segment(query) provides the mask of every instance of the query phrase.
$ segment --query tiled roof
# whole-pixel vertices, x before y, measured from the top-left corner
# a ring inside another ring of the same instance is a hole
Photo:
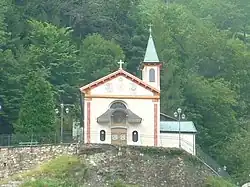
[[[159,60],[156,50],[153,39],[152,35],[150,34],[148,41],[148,42],[145,55],[144,60],[143,62],[150,63],[154,63],[159,62]]]
[[[163,132],[179,132],[179,122],[177,121],[161,121],[160,124],[160,131]],[[193,122],[191,121],[184,121],[180,122],[180,131],[183,132],[196,133],[197,131]]]

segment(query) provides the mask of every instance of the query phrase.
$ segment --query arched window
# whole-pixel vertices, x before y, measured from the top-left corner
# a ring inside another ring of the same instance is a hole
[[[101,141],[105,141],[106,137],[106,132],[103,130],[101,130],[100,133],[100,139]]]
[[[127,108],[125,104],[119,101],[112,103],[110,107],[112,109],[119,109],[117,108],[122,109],[126,109]]]
[[[115,111],[112,116],[113,122],[113,123],[118,124],[125,124],[126,123],[126,119],[127,115],[125,112],[121,111]]]
[[[132,141],[134,142],[138,142],[138,132],[137,131],[133,131],[132,134]]]
[[[155,82],[155,69],[151,68],[149,71],[149,82]]]

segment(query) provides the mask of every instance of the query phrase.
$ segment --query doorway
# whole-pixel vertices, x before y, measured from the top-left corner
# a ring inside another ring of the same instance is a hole
[[[127,127],[126,123],[127,115],[125,111],[123,110],[117,110],[113,113],[112,117],[111,132],[111,144],[122,145],[127,145]]]
[[[118,145],[127,145],[127,129],[125,128],[112,128],[111,131],[111,144]]]

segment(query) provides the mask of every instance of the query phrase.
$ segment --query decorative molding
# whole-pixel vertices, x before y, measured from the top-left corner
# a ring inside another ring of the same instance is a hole
[[[129,127],[125,126],[112,126],[109,128],[114,129],[127,129]]]
[[[120,99],[160,99],[160,95],[149,96],[137,95],[85,95],[85,98],[105,98]]]
[[[154,62],[156,63],[152,62],[141,62],[140,70],[141,69],[142,71],[144,67],[145,68],[152,66],[156,66],[160,68],[161,70],[162,68],[162,66],[163,62]]]
[[[160,88],[160,67],[157,67],[157,83],[159,86]]]
[[[87,143],[90,143],[91,137],[90,125],[91,121],[91,102],[88,101],[87,104]]]
[[[154,146],[158,146],[158,104],[154,104]]]
[[[108,75],[93,82],[87,85],[80,88],[81,92],[85,93],[86,95],[86,90],[92,89],[98,87],[98,86],[103,84],[108,81],[112,80],[117,77],[119,76],[123,76],[122,77],[132,81],[141,86],[154,93],[160,93],[160,90],[148,84],[142,80],[135,76],[127,72],[122,69],[119,69],[119,70]]]
[[[154,99],[152,99],[152,102],[159,102],[160,99],[158,98]]]
[[[85,97],[84,100],[87,101],[92,101],[92,98],[90,97]]]

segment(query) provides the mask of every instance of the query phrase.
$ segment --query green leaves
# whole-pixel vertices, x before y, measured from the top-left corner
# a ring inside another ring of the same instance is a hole
[[[122,49],[116,44],[114,42],[105,40],[101,35],[97,34],[93,34],[93,35],[88,36],[83,42],[80,53],[80,59],[79,68],[81,69],[85,69],[86,71],[85,76],[88,77],[88,82],[90,82],[102,77],[118,69],[119,66],[117,62],[121,59],[123,60],[124,59],[124,55]]]
[[[55,105],[53,96],[52,92],[52,88],[49,82],[46,81],[43,76],[39,73],[32,73],[29,77],[29,82],[24,95],[19,115],[19,123],[15,127],[15,132],[22,134],[38,134],[51,133],[55,132]]]
[[[178,0],[167,5],[161,1],[143,0],[140,7],[141,20],[148,23],[153,21],[153,33],[161,60],[166,62],[163,69],[161,79],[161,109],[171,115],[180,106],[184,109],[188,119],[194,121],[198,129],[197,141],[206,151],[229,167],[234,168],[236,173],[241,171],[237,169],[237,162],[230,162],[230,158],[226,160],[220,159],[225,153],[234,155],[237,151],[236,146],[231,149],[231,154],[226,151],[221,151],[225,146],[233,144],[235,134],[241,134],[241,127],[238,119],[245,121],[249,113],[249,72],[249,56],[250,52],[247,46],[240,40],[236,37],[232,38],[235,31],[239,31],[241,29],[243,10],[236,7],[242,6],[243,1],[239,2],[231,2],[227,0],[214,1],[184,0]],[[245,141],[242,139],[237,141],[238,143]],[[241,167],[247,169],[243,164]],[[242,161],[244,158],[238,158]],[[244,152],[239,153],[244,155]]]
[[[7,37],[6,39],[7,33],[7,29],[6,31],[7,26],[5,22],[4,23],[5,17],[5,16],[7,12],[10,7],[10,2],[7,0],[2,0],[0,3],[0,48],[1,50],[1,45],[7,41]]]
[[[31,81],[28,75],[41,72],[43,79],[46,83],[51,84],[55,99],[69,103],[78,103],[78,90],[80,86],[95,80],[118,69],[117,61],[124,59],[127,70],[131,72],[139,72],[137,68],[144,55],[148,34],[148,24],[153,22],[153,35],[160,60],[164,62],[161,77],[161,111],[170,115],[179,107],[183,108],[189,120],[193,120],[198,128],[198,143],[215,157],[218,158],[236,174],[248,169],[246,165],[242,164],[238,168],[237,164],[245,162],[244,147],[238,155],[237,148],[242,142],[247,141],[245,132],[241,132],[248,122],[250,113],[250,99],[249,95],[250,87],[250,71],[249,30],[250,26],[249,17],[249,2],[245,0],[177,0],[173,1],[151,0],[94,0],[90,1],[74,0],[50,0],[16,1],[13,5],[11,1],[3,0],[0,3],[0,98],[5,106],[0,114],[2,118],[10,123],[15,123],[25,91],[27,95],[20,113],[20,118],[25,121],[26,116],[32,121],[31,125],[38,129],[34,121],[41,119],[35,114],[40,111],[30,111],[35,115],[29,116],[26,102],[30,100],[35,103],[27,92],[38,92],[38,88],[30,91],[25,90],[27,83]],[[237,155],[237,159],[232,157],[223,160],[220,156],[226,154]],[[221,148],[229,145],[230,151]],[[22,133],[26,127],[19,126]],[[39,110],[43,110],[44,106],[40,106]],[[29,124],[27,121],[19,124]]]
[[[49,82],[53,85],[55,90],[62,90],[68,88],[65,90],[66,94],[63,97],[64,100],[68,98],[68,102],[74,102],[77,94],[76,93],[78,82],[77,82],[80,77],[80,73],[78,69],[78,62],[77,55],[78,51],[76,47],[71,40],[71,36],[72,30],[68,28],[59,28],[51,24],[33,20],[28,22],[31,28],[29,35],[29,37],[32,43],[28,48],[25,55],[28,59],[26,65],[27,71],[35,71],[41,69],[46,72]]]
[[[245,183],[245,179],[249,178],[249,173],[248,168],[250,168],[250,164],[249,160],[250,154],[247,148],[249,148],[248,147],[250,143],[250,138],[249,128],[247,133],[247,131],[242,131],[241,134],[235,134],[232,138],[228,145],[224,147],[221,151],[221,153],[226,153],[226,154],[223,158],[221,155],[221,160],[222,160],[226,163],[228,163],[229,168],[228,168],[230,172],[234,177],[235,178],[242,183]]]
[[[187,115],[193,119],[196,123],[198,129],[200,129],[198,139],[201,145],[206,148],[211,152],[216,152],[216,149],[220,149],[224,144],[230,138],[230,134],[237,132],[238,130],[235,114],[233,108],[236,104],[236,93],[230,89],[230,85],[223,80],[207,80],[203,78],[195,76],[190,76],[187,81],[187,83],[185,86],[184,95],[186,99],[185,104],[187,107],[187,109],[192,108],[192,112]],[[198,119],[196,115],[194,116],[192,115],[196,113],[200,114]]]

